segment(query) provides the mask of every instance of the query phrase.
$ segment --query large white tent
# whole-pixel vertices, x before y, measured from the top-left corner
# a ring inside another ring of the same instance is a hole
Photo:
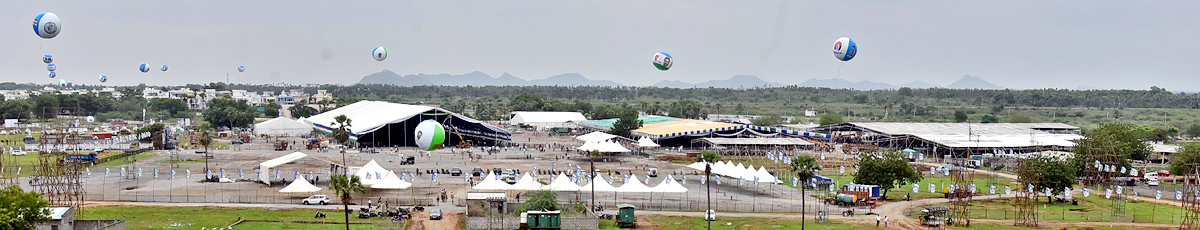
[[[294,181],[290,184],[279,191],[279,192],[284,193],[304,193],[320,191],[322,189],[309,183],[306,179],[301,178]]]
[[[625,148],[619,144],[615,142],[605,141],[601,141],[597,142],[588,142],[581,146],[576,149],[587,152],[594,151],[603,153],[626,152],[630,152],[630,150]]]
[[[254,133],[260,135],[288,135],[297,136],[310,133],[313,129],[311,125],[284,117],[278,117],[254,125]]]
[[[629,179],[625,181],[625,183],[621,186],[616,189],[619,192],[651,192],[651,188],[647,186],[638,179],[636,175],[631,175]]]
[[[571,180],[565,173],[561,173],[546,187],[552,191],[580,191],[581,187],[573,182]]]
[[[509,119],[510,125],[518,125],[522,124],[534,126],[541,128],[566,127],[572,126],[572,122],[586,121],[587,119],[582,113],[576,112],[543,112],[521,111],[514,111],[510,120]]]
[[[371,160],[357,171],[354,175],[360,178],[362,185],[366,186],[370,186],[375,184],[382,180],[383,175],[385,175],[388,171],[380,166],[375,160]]]
[[[577,140],[580,140],[586,142],[596,142],[608,140],[618,137],[614,135],[598,131],[587,134],[576,137]]]
[[[307,155],[301,152],[294,152],[289,154],[260,163],[260,168],[259,179],[264,183],[270,186],[270,177],[271,173],[269,173],[271,169],[280,165],[286,164],[302,158],[307,157]]]
[[[608,192],[617,191],[617,188],[613,187],[610,183],[606,181],[598,175],[593,178],[593,180],[586,185],[582,186],[580,190],[583,191],[592,191],[594,184],[594,191],[599,192]]]
[[[376,189],[405,189],[411,187],[412,185],[411,183],[401,180],[394,171],[389,171],[387,175],[381,180],[377,183],[369,187]]]
[[[538,190],[542,190],[544,185],[536,181],[536,179],[527,172],[525,172],[520,179],[509,188],[511,190],[526,190],[531,191]]]
[[[488,173],[485,178],[479,181],[476,185],[472,187],[472,189],[479,190],[507,190],[512,186],[497,179],[496,175],[493,173]]]
[[[364,100],[329,111],[306,118],[305,122],[323,132],[331,132],[335,117],[343,115],[352,120],[352,125],[350,129],[350,139],[358,141],[359,136],[368,134],[383,128],[388,125],[401,123],[419,115],[428,120],[435,116],[450,116],[454,118],[449,124],[459,127],[458,131],[463,133],[487,136],[497,138],[508,139],[512,133],[503,129],[441,108],[417,105],[400,104],[381,101],[372,101]],[[453,127],[445,127],[449,129]]]
[[[638,140],[638,147],[646,147],[650,148],[655,147],[660,147],[660,145],[655,143],[650,139],[647,137],[643,137]]]
[[[671,175],[667,175],[666,179],[665,179],[657,185],[651,189],[652,192],[669,193],[683,193],[688,191],[688,189],[676,181]]]

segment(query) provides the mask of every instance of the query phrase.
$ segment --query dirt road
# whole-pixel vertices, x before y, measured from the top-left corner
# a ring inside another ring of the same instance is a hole
[[[452,229],[462,229],[459,225],[462,221],[464,214],[462,211],[443,211],[443,218],[440,220],[429,220],[429,210],[413,214],[413,222],[409,225],[408,230],[429,230]]]

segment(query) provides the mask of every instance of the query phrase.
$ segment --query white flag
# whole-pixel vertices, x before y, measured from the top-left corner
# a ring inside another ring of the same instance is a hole
[[[969,190],[971,194],[976,193],[977,189],[976,191],[976,186],[973,182],[972,184],[969,184]]]
[[[1090,195],[1090,189],[1086,188],[1083,188],[1083,196],[1085,197],[1089,197]]]
[[[1105,198],[1108,199],[1106,198],[1111,198],[1112,189],[1106,189],[1105,194]]]
[[[1156,191],[1155,199],[1157,199],[1155,200],[1161,199],[1161,191]]]
[[[936,185],[931,183],[929,185],[929,193],[936,193]]]
[[[1181,191],[1176,190],[1178,191],[1175,192],[1175,199],[1177,200],[1181,200],[1182,196],[1182,195]]]
[[[186,178],[190,178],[190,169],[185,169],[185,176]]]
[[[996,189],[995,185],[989,185],[989,193],[992,194],[996,194]]]
[[[1004,190],[1004,194],[1008,195],[1009,193],[1010,195],[1012,191],[1010,187],[1011,186],[1005,185]]]
[[[175,179],[176,173],[177,172],[173,169],[171,169],[171,178],[174,179]]]
[[[107,167],[105,167],[104,176],[108,176],[109,174],[109,168]]]
[[[1119,185],[1117,185],[1116,190],[1116,194],[1118,195],[1122,195],[1123,193],[1123,187]]]
[[[155,167],[153,170],[153,177],[157,178],[158,176],[158,171]]]
[[[912,192],[914,193],[918,193],[919,191],[919,184],[913,183],[912,186]]]

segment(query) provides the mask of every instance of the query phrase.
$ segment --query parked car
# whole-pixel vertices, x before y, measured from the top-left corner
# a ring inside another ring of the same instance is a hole
[[[460,168],[454,167],[450,172],[451,176],[461,176],[463,172],[462,171]]]
[[[25,151],[21,150],[14,150],[10,153],[15,156],[20,156],[27,155],[27,153]]]
[[[306,205],[317,204],[324,205],[328,204],[330,199],[327,195],[314,195],[307,198],[303,199],[302,203]]]
[[[432,209],[430,212],[429,216],[430,220],[441,220],[442,218],[442,211],[439,209]]]
[[[479,167],[474,167],[472,170],[472,177],[480,177],[484,173],[482,169]]]

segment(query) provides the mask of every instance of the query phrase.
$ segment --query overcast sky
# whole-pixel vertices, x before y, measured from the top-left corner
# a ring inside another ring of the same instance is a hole
[[[900,84],[918,80],[944,86],[967,74],[1010,88],[1077,88],[1081,87],[1145,89],[1155,85],[1172,90],[1200,90],[1200,84],[1191,84],[1200,74],[1200,25],[1200,1],[658,1],[316,1],[11,1],[0,7],[0,67],[0,81],[52,83],[39,56],[54,54],[60,79],[94,85],[101,74],[109,75],[109,85],[170,85],[224,81],[227,73],[233,83],[355,83],[363,76],[386,68],[401,74],[484,72],[496,77],[505,72],[530,80],[574,71],[592,79],[610,80],[629,85],[650,85],[663,80],[677,80],[694,83],[746,74],[785,84],[797,84],[811,78],[861,80]],[[34,16],[41,11],[55,12],[62,20],[62,35],[50,40],[38,38],[30,27]],[[832,58],[832,42],[842,36],[852,37],[860,47],[857,57],[847,63]],[[656,51],[670,52],[677,62],[669,72],[657,71],[650,62]],[[169,72],[139,73],[136,66],[143,62],[170,65]],[[376,45],[389,48],[389,58],[381,63],[369,56]],[[247,65],[247,72],[236,73],[237,65]]]

